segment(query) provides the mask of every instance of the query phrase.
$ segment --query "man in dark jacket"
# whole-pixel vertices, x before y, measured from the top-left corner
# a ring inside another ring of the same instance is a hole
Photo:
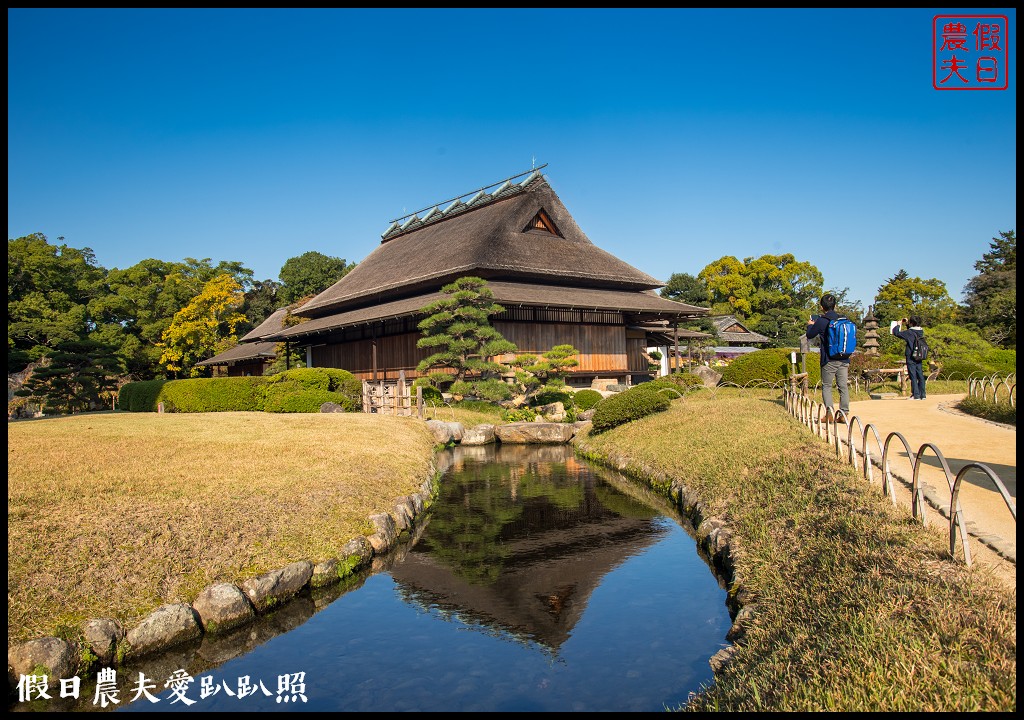
[[[905,358],[910,381],[913,400],[922,400],[926,398],[926,381],[922,365],[922,360],[913,360],[912,351],[916,338],[924,336],[920,317],[912,315],[908,318],[903,318],[900,322],[900,327],[906,329],[897,329],[895,320],[890,328],[893,335],[904,340],[905,344]]]
[[[816,319],[812,316],[808,323],[806,335],[809,340],[820,336],[820,360],[823,402],[833,413],[838,422],[845,422],[849,412],[849,400],[848,381],[849,359],[831,359],[828,354],[828,328],[830,321],[838,320],[841,316],[835,312],[836,298],[831,294],[824,294],[819,303],[823,313]],[[833,380],[839,388],[841,416],[834,414],[832,390]]]

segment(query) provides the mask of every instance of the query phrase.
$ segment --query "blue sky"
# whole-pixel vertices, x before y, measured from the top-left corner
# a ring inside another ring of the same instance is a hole
[[[359,262],[375,248],[391,219],[540,165],[578,224],[595,244],[664,282],[676,271],[694,274],[719,257],[790,253],[822,270],[827,288],[850,288],[850,298],[870,305],[879,286],[898,271],[943,281],[956,301],[993,237],[1016,226],[1016,31],[1014,9],[690,10],[352,10],[8,10],[8,237],[40,232],[75,248],[90,247],[103,267],[126,267],[146,258],[239,260],[261,279],[276,279],[285,260],[311,250]],[[932,23],[938,14],[1007,15],[1009,28],[1009,89],[943,92],[933,88]]]

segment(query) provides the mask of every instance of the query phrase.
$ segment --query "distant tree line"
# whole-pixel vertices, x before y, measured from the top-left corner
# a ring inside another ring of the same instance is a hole
[[[848,288],[826,288],[822,273],[811,263],[797,260],[791,253],[739,259],[728,255],[707,265],[697,275],[674,273],[660,293],[664,298],[711,309],[711,315],[734,315],[750,329],[770,338],[773,347],[795,347],[806,330],[807,315],[817,311],[819,297],[828,290],[838,298],[837,311],[861,325],[866,310],[859,301],[850,301]],[[989,249],[973,267],[978,273],[965,285],[963,305],[952,300],[943,281],[912,276],[903,268],[880,284],[872,309],[882,328],[890,321],[917,315],[939,340],[940,352],[945,338],[957,338],[953,344],[1015,351],[1016,325],[1016,249],[1015,230],[1009,230],[992,239]],[[902,344],[883,331],[880,335],[881,351],[895,354]],[[705,318],[684,326],[714,335],[710,319]]]
[[[210,371],[195,364],[229,348],[275,310],[321,292],[349,272],[355,264],[313,251],[286,260],[278,280],[258,280],[242,262],[187,258],[181,261],[147,259],[124,269],[107,269],[98,264],[91,248],[70,248],[61,236],[54,245],[40,232],[8,241],[8,374],[28,377],[13,405],[35,402],[50,411],[73,412],[105,403],[110,393],[126,382],[162,378],[199,377]]]

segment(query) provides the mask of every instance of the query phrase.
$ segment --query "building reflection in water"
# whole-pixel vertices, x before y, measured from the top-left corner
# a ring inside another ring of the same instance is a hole
[[[570,446],[493,445],[455,449],[425,530],[403,561],[390,570],[405,601],[455,615],[465,623],[535,644],[556,655],[586,608],[588,600],[605,575],[631,557],[662,539],[667,533],[655,510],[602,481],[592,468],[577,461]]]

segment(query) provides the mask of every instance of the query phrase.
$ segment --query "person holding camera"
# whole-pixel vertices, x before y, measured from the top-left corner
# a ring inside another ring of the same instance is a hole
[[[912,400],[924,400],[926,396],[926,380],[922,365],[927,355],[927,346],[924,340],[924,336],[920,316],[912,315],[899,321],[893,321],[890,325],[890,330],[894,336],[902,339],[905,343],[905,358],[912,391]]]

